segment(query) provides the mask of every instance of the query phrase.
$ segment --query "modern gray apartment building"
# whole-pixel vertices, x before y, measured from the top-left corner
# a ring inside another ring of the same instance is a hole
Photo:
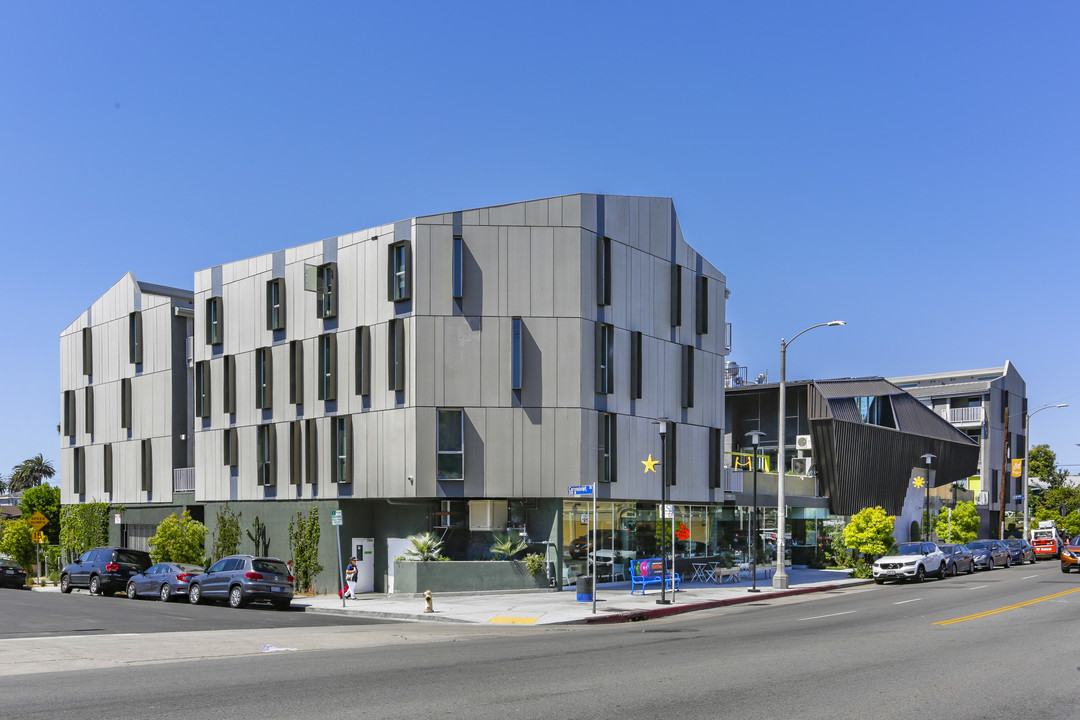
[[[684,241],[671,199],[581,194],[419,217],[197,271],[192,292],[146,285],[127,275],[61,333],[63,437],[61,458],[63,503],[102,500],[125,506],[112,540],[138,546],[169,513],[188,508],[212,530],[222,502],[243,513],[242,527],[259,517],[267,526],[271,555],[288,556],[287,522],[314,504],[320,508],[325,590],[337,583],[330,509],[343,511],[343,555],[359,547],[378,591],[392,586],[393,559],[412,533],[434,529],[444,536],[452,555],[463,558],[483,556],[494,532],[515,528],[560,550],[552,558],[565,580],[582,570],[571,545],[582,532],[582,511],[567,494],[568,485],[598,484],[598,523],[614,559],[649,551],[661,488],[659,476],[644,473],[640,460],[662,454],[655,419],[668,417],[667,470],[677,520],[689,534],[688,549],[716,550],[725,496],[723,372],[731,334],[725,318],[726,278]]]

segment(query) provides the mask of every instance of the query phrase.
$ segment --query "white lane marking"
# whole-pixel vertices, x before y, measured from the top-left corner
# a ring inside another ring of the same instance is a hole
[[[1032,576],[1027,576],[1021,579],[1030,579],[1039,577],[1041,576],[1035,575],[1030,575]]]
[[[985,586],[977,586],[969,588],[969,590],[984,589],[982,588],[990,587],[987,585],[983,585]]]
[[[911,602],[920,601],[923,599],[921,598],[914,598],[916,599],[912,599],[901,601],[896,602],[893,604],[903,604]]]
[[[855,613],[855,611],[846,611],[842,612],[824,615],[804,618],[800,619],[800,621],[819,619],[837,616]]]

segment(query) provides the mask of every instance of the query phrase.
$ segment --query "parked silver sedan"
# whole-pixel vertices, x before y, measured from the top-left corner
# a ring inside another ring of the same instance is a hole
[[[975,564],[972,551],[966,546],[962,544],[942,544],[938,546],[944,554],[946,559],[947,570],[947,574],[955,576],[960,572],[964,572],[970,574],[975,572]]]
[[[127,598],[134,599],[140,596],[155,595],[161,600],[166,602],[175,596],[184,596],[188,595],[189,579],[203,572],[204,568],[198,565],[164,562],[153,565],[144,572],[131,577],[126,587]]]
[[[992,570],[996,567],[1003,567],[1007,568],[1011,566],[1011,554],[1005,543],[999,540],[987,539],[983,540],[975,540],[965,544],[972,552],[977,569]]]

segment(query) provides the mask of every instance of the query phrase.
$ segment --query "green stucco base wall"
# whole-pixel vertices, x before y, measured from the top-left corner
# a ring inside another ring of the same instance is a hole
[[[547,580],[544,574],[531,575],[523,561],[395,561],[395,594],[417,594],[429,590],[433,592],[454,592],[539,589],[547,587]]]

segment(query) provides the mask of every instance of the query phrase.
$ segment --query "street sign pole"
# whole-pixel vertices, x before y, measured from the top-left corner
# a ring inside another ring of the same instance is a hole
[[[595,484],[593,487],[593,505],[592,514],[590,521],[592,536],[591,551],[592,549],[592,581],[593,587],[592,614],[596,614],[596,608],[598,588],[598,573],[596,561],[597,541],[597,535],[596,530],[597,524],[596,520],[597,516],[597,501],[598,489]]]
[[[344,584],[340,547],[340,529],[342,522],[342,510],[331,510],[331,519],[336,532],[337,564],[339,572],[339,588],[343,588]],[[342,608],[346,606],[344,589],[341,590]]]

